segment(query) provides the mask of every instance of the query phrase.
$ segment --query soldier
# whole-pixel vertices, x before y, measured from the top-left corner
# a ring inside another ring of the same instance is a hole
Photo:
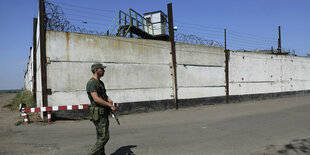
[[[86,86],[88,97],[91,103],[91,106],[89,107],[90,119],[94,124],[96,127],[97,136],[97,140],[95,144],[88,154],[93,155],[105,154],[105,150],[104,148],[109,139],[109,122],[108,118],[110,109],[111,110],[116,110],[116,108],[113,104],[113,101],[107,96],[106,91],[104,84],[100,79],[104,74],[106,66],[101,65],[103,64],[96,63],[91,66],[91,71],[93,72],[93,76],[88,82]]]

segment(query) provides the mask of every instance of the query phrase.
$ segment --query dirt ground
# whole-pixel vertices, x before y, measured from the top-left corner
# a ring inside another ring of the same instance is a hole
[[[129,115],[120,117],[121,126],[118,126],[113,119],[110,119],[111,131],[112,138],[107,145],[107,151],[114,155],[137,154],[184,154],[188,155],[205,154],[228,154],[275,155],[310,155],[310,128],[309,124],[310,100],[310,95],[307,96],[284,98],[234,104],[196,107],[176,110],[147,113]],[[93,125],[89,120],[79,121],[57,121],[50,125],[47,125],[40,122],[16,127],[14,123],[21,119],[19,111],[11,111],[7,109],[3,109],[2,106],[8,103],[16,94],[0,95],[0,154],[8,155],[31,154],[86,154],[93,144],[95,138]],[[183,147],[187,143],[187,148]],[[204,149],[209,151],[204,153]]]
[[[17,111],[12,111],[6,108],[2,108],[2,106],[8,104],[10,100],[12,100],[15,96],[17,94],[13,93],[15,94],[4,94],[0,95],[0,136],[10,136],[8,135],[12,134],[10,128],[15,125],[13,124],[16,122],[19,120],[20,120],[20,112],[16,110]]]

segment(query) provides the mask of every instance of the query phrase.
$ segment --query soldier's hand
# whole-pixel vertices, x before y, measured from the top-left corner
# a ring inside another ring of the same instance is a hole
[[[112,101],[109,97],[108,100],[109,103],[113,103],[113,99]]]
[[[117,107],[113,105],[109,108],[112,108],[110,109],[114,111],[118,108]]]

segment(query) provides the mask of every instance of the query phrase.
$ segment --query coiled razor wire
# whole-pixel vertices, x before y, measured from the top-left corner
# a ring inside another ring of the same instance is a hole
[[[101,32],[90,30],[73,25],[65,18],[62,8],[57,5],[53,4],[49,2],[45,2],[45,16],[46,30],[62,31],[66,32],[83,33],[88,34],[105,35],[105,33],[103,32]]]
[[[193,44],[197,44],[210,46],[223,47],[222,43],[214,40],[209,40],[198,37],[194,35],[188,35],[181,33],[177,33],[175,37],[175,41],[178,42],[188,43]]]
[[[67,32],[82,33],[87,34],[106,35],[106,34],[107,33],[90,30],[76,26],[72,24],[67,20],[63,11],[61,7],[52,3],[45,1],[45,16],[46,30],[62,31]],[[197,44],[210,46],[223,47],[223,46],[220,42],[213,40],[209,40],[198,37],[194,35],[188,35],[180,33],[177,33],[175,39],[176,42],[180,42],[193,44]]]

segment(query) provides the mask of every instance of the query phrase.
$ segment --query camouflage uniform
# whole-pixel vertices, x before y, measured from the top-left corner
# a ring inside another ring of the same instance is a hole
[[[109,108],[98,104],[94,102],[93,98],[92,98],[90,93],[93,92],[97,92],[98,96],[103,99],[103,100],[108,102],[108,97],[106,93],[106,90],[103,82],[100,79],[99,81],[94,78],[91,78],[88,82],[86,86],[88,97],[91,103],[91,105],[89,108],[90,116],[90,120],[93,121],[93,122],[96,127],[97,136],[97,140],[95,144],[88,154],[93,155],[105,154],[105,150],[104,148],[109,139],[109,122],[108,118],[109,112]]]

